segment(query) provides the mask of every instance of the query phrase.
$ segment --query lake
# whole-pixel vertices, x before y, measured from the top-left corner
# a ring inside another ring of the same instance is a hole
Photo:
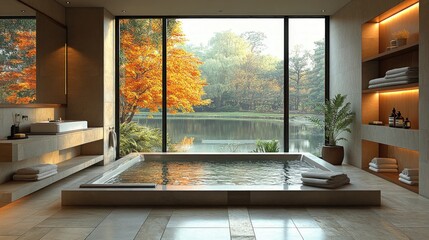
[[[180,143],[185,137],[189,139],[193,138],[193,144],[185,144],[180,147],[179,151],[194,152],[250,152],[256,148],[255,145],[256,140],[278,140],[280,145],[280,151],[284,150],[283,131],[283,120],[276,119],[228,118],[205,118],[193,117],[189,118],[175,117],[169,117],[167,121],[167,129],[168,135],[173,143]],[[320,150],[324,139],[323,132],[315,129],[311,125],[303,123],[299,121],[290,121],[289,128],[290,135],[289,146],[289,152],[310,152],[320,156]],[[151,118],[137,116],[133,120],[142,125],[159,128],[162,126],[161,119],[157,117]]]

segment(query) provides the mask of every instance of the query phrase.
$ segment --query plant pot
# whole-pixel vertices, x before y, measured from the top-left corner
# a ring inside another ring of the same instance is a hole
[[[325,145],[322,149],[322,159],[323,159],[331,164],[336,165],[341,165],[344,157],[344,150],[343,146],[329,146]]]

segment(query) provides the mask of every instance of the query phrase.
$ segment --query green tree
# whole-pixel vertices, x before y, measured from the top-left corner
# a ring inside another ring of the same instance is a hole
[[[314,42],[315,46],[314,53],[311,57],[311,64],[312,68],[309,75],[309,96],[308,94],[310,110],[311,109],[317,110],[316,106],[320,103],[325,101],[325,91],[324,93],[325,85],[325,39]]]
[[[296,45],[298,46],[294,46],[291,54],[289,58],[289,80],[290,106],[290,110],[297,111],[304,111],[304,101],[306,100],[307,90],[306,88],[308,80],[309,70],[310,72],[309,65],[310,56],[309,51],[303,50],[302,46]]]

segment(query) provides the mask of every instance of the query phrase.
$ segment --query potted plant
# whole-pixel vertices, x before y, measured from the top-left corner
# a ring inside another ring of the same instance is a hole
[[[406,29],[399,31],[394,33],[393,36],[395,38],[397,47],[398,46],[401,46],[406,45],[408,37],[409,37],[409,33]]]
[[[322,149],[322,158],[326,161],[334,165],[341,165],[344,157],[344,150],[343,146],[336,145],[339,141],[348,140],[340,136],[344,132],[351,133],[350,125],[354,120],[355,114],[351,110],[351,106],[350,102],[345,103],[346,95],[337,94],[334,98],[326,101],[325,104],[320,104],[319,106],[324,114],[325,118],[323,119],[315,117],[310,117],[309,120],[317,127],[325,130],[325,144]]]

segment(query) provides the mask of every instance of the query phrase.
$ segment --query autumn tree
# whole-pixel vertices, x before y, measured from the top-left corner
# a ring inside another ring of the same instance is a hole
[[[36,97],[36,28],[35,19],[0,19],[0,92],[0,102],[5,102],[19,104],[27,104],[35,101]]]
[[[162,106],[162,23],[161,19],[125,19],[120,21],[121,47],[121,51],[120,56],[121,60],[120,91],[120,122],[130,122],[139,109],[146,109],[152,112],[158,112]],[[172,113],[181,112],[192,112],[194,106],[210,104],[210,100],[202,100],[201,98],[205,93],[203,88],[207,84],[201,77],[199,69],[201,63],[198,58],[184,49],[183,46],[186,40],[182,32],[180,23],[174,20],[169,20],[167,27],[167,110]]]

